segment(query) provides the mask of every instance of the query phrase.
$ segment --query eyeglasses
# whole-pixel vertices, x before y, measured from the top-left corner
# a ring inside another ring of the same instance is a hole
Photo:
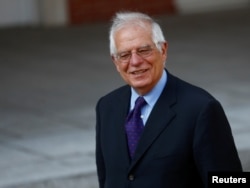
[[[150,56],[150,54],[151,56],[154,48],[152,46],[148,45],[146,46],[140,47],[135,50],[135,53],[142,58],[146,58]],[[132,55],[132,51],[126,51],[124,52],[118,53],[115,57],[119,62],[124,63],[128,63],[130,60]]]

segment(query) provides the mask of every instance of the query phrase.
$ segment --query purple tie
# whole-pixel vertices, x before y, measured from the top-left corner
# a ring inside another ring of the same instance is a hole
[[[131,158],[133,158],[137,145],[144,127],[143,122],[140,116],[141,116],[141,109],[146,103],[146,102],[143,97],[138,97],[135,102],[135,106],[133,110],[128,114],[126,121],[125,127],[127,135],[128,145]]]

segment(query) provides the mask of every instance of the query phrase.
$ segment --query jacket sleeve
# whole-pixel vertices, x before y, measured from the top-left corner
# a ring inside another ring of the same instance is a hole
[[[207,185],[207,176],[209,171],[242,171],[241,163],[239,158],[230,126],[223,109],[221,105],[218,101],[214,100],[210,100],[202,109],[197,119],[196,124],[194,135],[193,148],[195,161],[198,169],[202,177],[204,184]]]
[[[105,180],[105,166],[102,153],[101,142],[101,129],[100,112],[100,102],[99,100],[96,106],[96,148],[95,152],[96,156],[96,161],[97,173],[99,184],[99,188],[104,188]]]

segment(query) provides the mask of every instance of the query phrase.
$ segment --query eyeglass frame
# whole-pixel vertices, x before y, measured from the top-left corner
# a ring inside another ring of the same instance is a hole
[[[118,62],[124,63],[128,63],[130,60],[132,56],[133,51],[139,56],[144,59],[150,56],[151,56],[153,51],[156,47],[155,45],[145,45],[140,47],[139,47],[136,49],[135,49],[128,51],[123,51],[118,53],[113,56]],[[123,54],[125,55],[122,55]]]

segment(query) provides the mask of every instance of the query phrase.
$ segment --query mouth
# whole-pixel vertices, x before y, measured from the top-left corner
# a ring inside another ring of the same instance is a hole
[[[142,70],[131,71],[130,74],[137,75],[139,75],[144,73],[149,69],[140,69]]]

